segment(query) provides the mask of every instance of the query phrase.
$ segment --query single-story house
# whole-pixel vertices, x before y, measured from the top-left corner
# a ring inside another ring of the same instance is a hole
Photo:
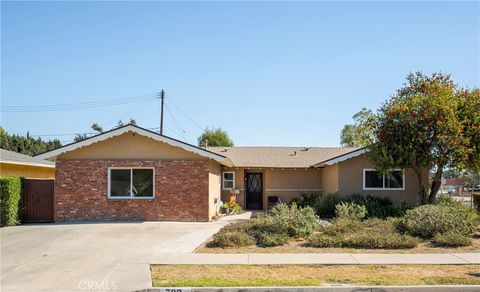
[[[278,147],[212,147],[205,149],[132,125],[127,125],[42,154],[38,158],[56,161],[54,205],[54,218],[55,222],[102,220],[145,220],[208,221],[216,214],[218,199],[227,200],[232,193],[237,193],[237,200],[243,208],[266,210],[269,196],[277,196],[285,203],[304,192],[338,192],[342,195],[361,193],[390,197],[394,202],[406,201],[417,203],[417,181],[411,170],[394,169],[384,174],[376,171],[365,155],[364,148]]]
[[[22,177],[36,179],[53,179],[55,176],[55,163],[45,160],[33,157],[4,149],[0,149],[0,176],[7,176]]]

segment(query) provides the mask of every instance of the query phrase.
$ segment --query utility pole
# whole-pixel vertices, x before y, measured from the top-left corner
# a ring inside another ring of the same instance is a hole
[[[161,91],[158,95],[161,100],[161,108],[160,125],[160,129],[159,131],[162,136],[163,134],[163,126],[164,108],[164,104],[165,94],[164,90],[161,90]]]

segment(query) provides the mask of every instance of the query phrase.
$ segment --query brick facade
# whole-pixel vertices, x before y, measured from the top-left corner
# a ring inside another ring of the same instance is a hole
[[[58,160],[56,164],[56,171],[54,205],[54,222],[91,221],[119,221],[123,220],[168,221],[208,221],[208,210],[209,174],[208,161],[204,160]],[[155,199],[107,199],[108,185],[108,167],[155,167]]]

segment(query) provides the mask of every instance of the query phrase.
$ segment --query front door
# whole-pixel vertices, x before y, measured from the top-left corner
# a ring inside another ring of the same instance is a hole
[[[262,173],[246,173],[246,209],[251,210],[263,210],[263,184]]]

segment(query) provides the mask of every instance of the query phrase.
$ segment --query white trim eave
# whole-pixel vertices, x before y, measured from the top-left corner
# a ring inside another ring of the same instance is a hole
[[[76,149],[94,144],[128,132],[132,132],[142,136],[148,137],[157,141],[162,142],[175,147],[179,147],[185,150],[214,160],[223,165],[231,167],[233,164],[228,158],[183,142],[152,132],[136,126],[128,125],[90,138],[74,143],[65,146],[39,155],[34,157],[41,159],[55,160],[55,158],[59,155]]]
[[[368,152],[367,148],[361,148],[337,157],[318,163],[313,165],[312,167],[323,167],[333,165],[340,162],[344,161],[348,159],[356,157]]]
[[[21,165],[31,166],[40,167],[51,168],[55,168],[55,165],[46,164],[38,163],[21,162],[17,161],[2,160],[0,163],[6,164]]]

